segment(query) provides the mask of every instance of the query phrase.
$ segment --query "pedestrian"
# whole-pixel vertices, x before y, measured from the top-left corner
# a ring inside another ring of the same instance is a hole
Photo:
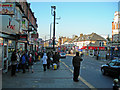
[[[38,61],[38,54],[36,50],[35,53],[35,61]]]
[[[43,58],[44,52],[43,50],[41,53],[41,58]]]
[[[26,61],[25,65],[25,69],[28,69],[29,72],[29,63],[28,65],[29,61],[28,50],[25,50],[25,57]]]
[[[76,83],[77,82],[79,81],[78,78],[80,70],[80,65],[82,60],[83,62],[83,59],[79,56],[79,52],[76,52],[76,56],[73,57],[72,63],[74,68],[73,79]]]
[[[25,71],[26,67],[26,58],[25,51],[23,51],[20,61],[21,61],[21,64],[23,72],[23,73],[27,72]]]
[[[47,55],[48,59],[47,57],[47,69],[50,69],[50,64],[51,62],[50,55],[51,57],[50,52],[48,52]]]
[[[53,53],[53,63],[57,63],[57,53],[56,51],[54,55]]]
[[[19,72],[20,68],[20,52],[18,48],[17,50],[17,54],[16,52],[17,58],[17,66],[16,71]]]
[[[32,73],[33,73],[33,69],[34,57],[33,59],[32,54],[30,54],[29,61],[29,68],[30,68]]]
[[[60,56],[58,52],[55,52],[54,56],[53,54],[53,63],[56,63],[57,65],[57,69],[59,66],[59,62]]]
[[[57,68],[61,67],[60,66],[60,60],[59,62],[60,58],[60,55],[58,51],[57,54],[57,58],[56,56],[57,61],[56,59]]]
[[[44,71],[46,71],[47,62],[47,58],[46,53],[44,53],[43,58],[42,60],[43,64]]]
[[[13,51],[11,58],[11,76],[16,76],[16,71],[17,59],[16,51],[17,50]]]

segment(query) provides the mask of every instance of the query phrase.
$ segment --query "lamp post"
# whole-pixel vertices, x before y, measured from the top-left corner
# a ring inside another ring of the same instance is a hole
[[[51,30],[52,26],[53,23],[51,23],[50,26],[50,41],[51,39],[51,32],[52,28]],[[55,24],[60,24],[58,23],[57,23]]]
[[[51,6],[51,8],[53,11],[52,16],[54,16],[54,20],[53,33],[53,51],[55,51],[55,23],[56,11],[55,13],[56,6]],[[52,11],[51,10],[51,12],[52,12]]]

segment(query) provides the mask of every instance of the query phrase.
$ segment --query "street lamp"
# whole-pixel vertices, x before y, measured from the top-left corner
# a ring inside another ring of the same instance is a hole
[[[56,6],[51,6],[51,13],[53,17],[54,15],[54,20],[53,33],[53,51],[55,51],[55,23],[56,11],[55,13]]]

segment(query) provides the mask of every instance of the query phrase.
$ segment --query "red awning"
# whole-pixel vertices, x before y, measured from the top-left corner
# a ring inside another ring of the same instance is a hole
[[[104,47],[99,47],[99,50],[104,50],[106,48]]]
[[[84,46],[80,49],[87,49],[87,46]]]
[[[89,46],[88,49],[93,50],[96,48],[92,46]]]
[[[91,50],[104,50],[106,48],[104,47],[100,47],[88,46],[88,49]],[[80,49],[87,49],[87,46],[84,46]]]

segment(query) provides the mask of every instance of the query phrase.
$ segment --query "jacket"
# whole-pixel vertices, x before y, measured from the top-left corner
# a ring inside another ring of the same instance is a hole
[[[45,52],[44,55],[42,59],[43,63],[43,64],[47,64],[47,57]]]
[[[31,58],[30,56],[29,60],[28,64],[29,62],[29,65],[33,65],[34,59],[32,56]],[[31,59],[31,60],[30,62],[30,57]]]
[[[26,62],[26,58],[24,54],[21,58],[22,59],[21,62],[23,64],[27,63]]]
[[[74,56],[72,62],[73,66],[76,67],[80,67],[81,60],[82,61],[84,60],[79,56]]]
[[[16,65],[17,63],[17,55],[16,54],[12,54],[11,59],[11,61],[12,65]]]

